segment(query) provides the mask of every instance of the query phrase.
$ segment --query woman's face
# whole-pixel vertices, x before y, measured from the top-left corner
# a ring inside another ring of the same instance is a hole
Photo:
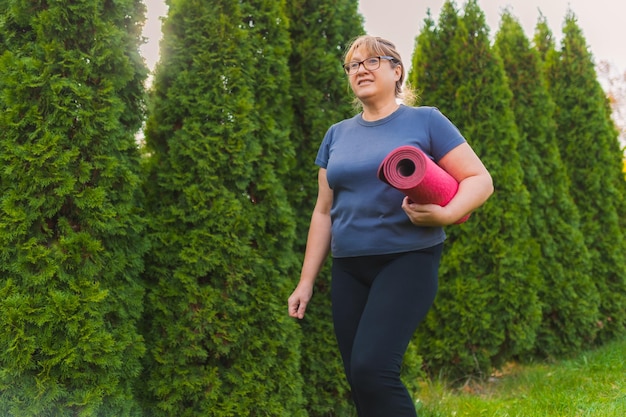
[[[402,72],[402,68],[398,64],[394,69],[391,61],[384,59],[380,59],[380,65],[377,69],[371,70],[366,69],[362,63],[355,74],[348,75],[351,88],[356,96],[364,103],[373,103],[384,102],[388,100],[395,100],[395,90],[396,82],[400,79]],[[358,62],[363,61],[376,55],[365,50],[357,48],[351,57],[350,62]]]

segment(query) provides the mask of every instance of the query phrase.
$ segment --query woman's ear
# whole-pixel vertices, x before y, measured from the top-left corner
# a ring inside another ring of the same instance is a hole
[[[394,68],[395,72],[395,81],[399,81],[402,76],[403,71],[403,67],[399,64]]]

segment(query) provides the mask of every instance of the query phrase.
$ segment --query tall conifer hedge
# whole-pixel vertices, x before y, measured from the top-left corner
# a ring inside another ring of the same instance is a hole
[[[619,161],[624,157],[619,148],[617,132],[610,119],[605,95],[598,81],[592,57],[574,14],[570,11],[566,17],[563,29],[564,36],[561,49],[554,59],[547,62],[547,76],[550,81],[550,91],[557,106],[555,117],[557,125],[557,137],[563,160],[566,166],[571,183],[570,191],[581,215],[581,230],[590,253],[592,266],[591,275],[600,295],[599,339],[601,343],[623,334],[626,330],[626,261],[626,242],[619,218],[625,197],[623,184],[617,180],[620,176]]]
[[[136,326],[142,309],[142,287],[139,280],[145,248],[144,225],[139,209],[139,156],[134,139],[143,119],[143,84],[147,71],[138,52],[145,6],[138,0],[62,2],[35,2],[23,0],[0,1],[0,225],[0,416],[137,416],[138,409],[133,398],[132,384],[139,372],[144,346]]]
[[[298,256],[302,259],[311,216],[317,195],[317,167],[314,163],[320,145],[326,131],[331,125],[354,114],[348,82],[341,66],[344,53],[351,39],[363,33],[362,19],[357,10],[357,3],[351,0],[295,0],[287,3],[288,14],[292,23],[289,28],[292,46],[289,63],[291,75],[291,91],[294,118],[291,131],[291,140],[296,152],[295,164],[284,181],[289,192],[289,201],[294,209]],[[310,416],[326,417],[347,415],[352,405],[332,325],[330,298],[330,268],[325,268],[316,281],[315,294],[307,309],[307,317],[300,323],[302,331],[302,358],[301,373],[307,377],[304,389],[307,410]],[[291,277],[294,288],[299,277],[299,269]]]
[[[429,18],[417,39],[417,48],[409,81],[419,89],[425,105],[437,106],[456,124],[492,174],[496,192],[485,205],[474,213],[467,223],[447,228],[448,237],[440,270],[440,290],[434,306],[423,325],[418,329],[419,349],[431,371],[442,371],[451,376],[474,374],[488,375],[492,367],[533,348],[541,313],[537,294],[541,283],[537,266],[538,248],[531,235],[527,221],[530,212],[529,195],[523,183],[523,172],[518,151],[519,140],[511,105],[511,93],[507,84],[502,63],[492,50],[484,17],[476,2],[472,0],[465,5],[463,16],[459,16],[454,2],[446,1],[441,12],[438,26]]]
[[[287,316],[286,301],[293,285],[292,275],[297,263],[293,250],[295,223],[281,179],[287,176],[295,153],[289,141],[289,128],[292,121],[288,69],[290,49],[284,1],[215,1],[169,0],[169,14],[163,27],[162,57],[156,71],[146,134],[147,181],[146,186],[152,247],[148,257],[145,277],[148,290],[145,320],[145,332],[148,350],[142,395],[146,416],[306,416],[302,394],[303,380],[299,370],[300,336],[295,323]]]
[[[499,30],[495,40],[495,46],[502,59],[512,93],[512,105],[520,137],[518,150],[524,171],[524,183],[531,196],[531,209],[528,221],[534,238],[542,249],[539,264],[544,283],[539,291],[543,314],[535,350],[544,355],[562,355],[591,345],[597,331],[598,306],[599,300],[591,273],[591,262],[580,228],[580,215],[569,191],[569,182],[556,139],[556,126],[553,118],[555,107],[547,89],[538,52],[532,48],[519,22],[507,11],[502,16]]]
[[[144,10],[141,0],[58,2],[0,1],[0,416],[240,416],[339,417],[353,413],[331,327],[328,270],[323,271],[305,321],[297,323],[287,316],[286,300],[297,281],[310,216],[316,195],[314,156],[329,125],[353,114],[340,60],[347,44],[364,30],[355,1],[169,0],[160,60],[151,94],[143,160],[137,150],[135,135],[143,122],[146,69],[138,53]],[[478,0],[469,0],[460,16],[454,1],[446,1],[437,25],[429,15],[419,37],[409,81],[420,91],[424,104],[438,106],[461,130],[493,175],[497,193],[465,224],[451,227],[442,264],[440,294],[406,359],[416,370],[422,354],[427,369],[452,376],[483,375],[510,358],[531,353],[558,355],[587,345],[597,334],[600,343],[623,334],[626,324],[626,238],[623,231],[626,191],[617,136],[584,39],[572,13],[566,17],[562,50],[557,52],[544,19],[539,21],[533,52],[518,25],[507,12],[493,50]],[[412,371],[407,385],[413,390],[416,372]],[[542,66],[552,103],[542,83]]]

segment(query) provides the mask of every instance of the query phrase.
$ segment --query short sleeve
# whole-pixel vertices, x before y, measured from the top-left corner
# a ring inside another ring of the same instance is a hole
[[[333,128],[332,127],[328,129],[325,135],[321,145],[320,145],[317,156],[314,163],[322,168],[326,169],[328,164],[330,153],[330,147],[332,140],[332,132]]]
[[[429,131],[431,150],[431,154],[435,161],[438,161],[454,148],[466,142],[466,140],[455,125],[444,115],[436,108],[433,108],[429,118]]]

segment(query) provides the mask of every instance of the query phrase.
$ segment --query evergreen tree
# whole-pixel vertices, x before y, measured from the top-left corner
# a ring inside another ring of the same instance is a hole
[[[288,14],[292,23],[290,27],[292,50],[290,59],[291,85],[294,119],[291,130],[291,139],[296,151],[295,163],[288,176],[284,180],[289,193],[289,199],[295,211],[297,243],[298,254],[303,257],[310,219],[317,195],[317,167],[314,163],[320,145],[326,131],[331,125],[354,114],[349,87],[341,64],[347,46],[350,40],[363,33],[362,19],[357,10],[357,3],[351,0],[329,1],[296,0],[288,2]],[[306,376],[307,382],[304,387],[308,413],[312,416],[340,416],[348,414],[347,408],[352,406],[332,325],[330,298],[330,269],[328,264],[317,279],[314,297],[309,305],[306,319],[301,322],[303,336],[301,373]],[[300,272],[298,268],[292,274],[294,287]]]
[[[533,40],[534,50],[536,50],[544,66],[551,65],[557,54],[556,47],[552,32],[549,27],[546,17],[542,14],[540,14],[535,30],[535,34]],[[544,68],[544,78],[549,86],[551,81],[548,71],[547,73]]]
[[[143,397],[147,416],[305,416],[299,367],[300,334],[294,322],[287,316],[286,301],[293,285],[289,275],[295,268],[293,215],[281,179],[287,175],[293,156],[288,133],[292,121],[289,87],[288,61],[290,50],[284,2],[171,0],[163,28],[162,57],[157,67],[146,130],[147,176],[146,190],[150,219],[152,248],[146,261],[148,296],[144,328],[148,350]]]
[[[620,135],[620,129],[616,123],[612,114],[613,110],[611,103],[611,99],[608,93],[605,93],[606,97],[605,102],[605,113],[608,119],[607,124],[608,129],[607,136],[618,138],[614,141],[609,139],[608,150],[610,156],[611,154],[610,162],[612,166],[607,168],[613,175],[617,192],[625,198],[618,199],[614,201],[618,217],[620,229],[626,240],[626,178],[623,173],[626,150],[622,145]]]
[[[463,376],[469,374],[488,375],[492,367],[533,348],[541,313],[537,294],[541,283],[537,265],[538,247],[530,235],[527,219],[530,213],[529,195],[522,181],[523,173],[517,148],[519,140],[511,105],[511,93],[507,84],[502,62],[492,50],[484,17],[475,0],[471,0],[465,6],[462,18],[451,0],[443,5],[438,27],[428,23],[418,37],[416,55],[410,81],[421,90],[424,104],[439,107],[460,129],[493,176],[496,191],[489,201],[472,215],[467,223],[447,228],[448,237],[440,269],[440,292],[424,324],[418,329],[420,350],[432,371],[441,370],[451,376]]]
[[[143,118],[145,66],[139,54],[144,7],[140,0],[120,0],[112,4],[97,1],[67,2],[37,2],[22,0],[0,0],[0,135],[0,416],[136,416],[139,410],[133,398],[132,383],[139,373],[144,346],[136,325],[141,314],[143,290],[140,279],[146,245],[143,220],[139,211],[140,161],[135,139]]]
[[[528,221],[534,238],[541,247],[539,266],[543,276],[543,285],[540,290],[543,313],[543,321],[537,339],[536,350],[545,355],[558,355],[589,346],[597,330],[596,322],[598,317],[598,293],[592,281],[590,260],[579,225],[580,215],[569,193],[569,182],[556,140],[556,128],[553,117],[554,106],[544,81],[539,54],[531,46],[520,24],[508,11],[504,12],[494,44],[503,62],[513,96],[512,105],[520,138],[518,149],[521,163],[524,168],[524,184],[530,193],[532,209]]]
[[[456,68],[452,67],[446,63],[454,62],[457,51],[451,47],[455,42],[455,38],[459,29],[459,15],[454,2],[446,1],[443,5],[439,17],[439,23],[435,22],[429,10],[424,21],[424,26],[416,39],[416,45],[412,60],[411,70],[406,82],[418,92],[418,105],[422,100],[421,93],[425,94],[429,103],[441,109],[454,109],[456,105],[454,95],[449,94],[457,89],[461,82],[462,73]]]
[[[626,258],[626,240],[620,227],[619,208],[625,197],[622,193],[623,186],[615,180],[621,176],[619,162],[623,156],[619,148],[617,133],[610,119],[605,95],[598,81],[592,56],[574,15],[570,10],[565,19],[562,45],[558,58],[552,61],[546,69],[551,80],[550,91],[557,107],[555,118],[557,125],[557,137],[561,152],[571,183],[570,191],[581,215],[581,227],[592,262],[591,276],[598,289],[600,300],[599,341],[604,342],[624,333],[626,326]]]

